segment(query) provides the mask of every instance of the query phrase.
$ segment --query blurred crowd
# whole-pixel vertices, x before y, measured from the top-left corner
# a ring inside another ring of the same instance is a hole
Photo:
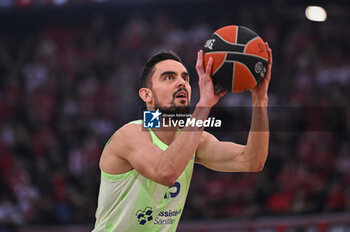
[[[105,3],[110,4],[123,4],[128,3],[126,4],[135,3],[154,3],[161,2],[161,0],[0,0],[0,8],[20,7],[24,8],[37,7],[48,7],[57,6],[72,5],[76,5],[103,4]],[[185,2],[185,0],[165,0],[168,2]],[[201,0],[204,1],[214,1],[212,0]],[[190,0],[193,1],[199,1],[197,0]]]
[[[235,16],[222,15],[217,11],[215,21],[201,17],[201,12],[192,12],[192,20],[183,19],[161,11],[149,18],[141,14],[130,14],[121,22],[111,22],[101,14],[93,15],[88,22],[36,28],[31,30],[0,31],[0,224],[13,224],[17,225],[34,224],[93,223],[100,178],[99,158],[105,142],[123,124],[139,118],[142,104],[137,95],[138,82],[143,66],[149,57],[158,51],[171,50],[179,54],[192,76],[193,96],[192,105],[198,100],[197,78],[194,67],[197,52],[215,29],[228,24],[244,25],[256,31],[272,47],[274,59],[273,71],[269,94],[270,106],[349,106],[350,92],[350,33],[344,20],[330,19],[324,23],[314,23],[281,15],[281,5],[267,13],[267,8],[250,8],[242,5],[237,12],[252,11],[249,17],[239,13]],[[349,134],[344,131],[317,132],[307,130],[308,124],[294,132],[272,132],[268,159],[263,171],[258,173],[218,173],[196,165],[183,219],[201,219],[251,217],[266,215],[337,212],[350,211],[350,151]],[[250,106],[250,97],[248,93],[226,95],[219,104],[223,106]],[[245,144],[248,133],[216,133],[219,138]]]

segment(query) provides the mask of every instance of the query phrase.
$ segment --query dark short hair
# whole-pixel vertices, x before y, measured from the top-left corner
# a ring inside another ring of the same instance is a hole
[[[152,86],[152,82],[151,84],[150,78],[154,72],[154,66],[158,63],[165,60],[169,60],[168,59],[177,61],[181,63],[181,60],[178,55],[171,51],[167,52],[161,52],[155,55],[148,60],[142,72],[141,79],[140,77],[139,87],[142,88],[151,88]]]

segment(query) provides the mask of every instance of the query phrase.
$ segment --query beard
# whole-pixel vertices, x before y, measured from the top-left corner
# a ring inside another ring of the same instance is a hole
[[[177,106],[175,102],[176,96],[175,98],[176,93],[176,91],[173,95],[173,99],[169,107],[164,107],[160,106],[157,96],[154,93],[155,103],[154,105],[155,109],[159,109],[163,114],[167,114],[176,115],[170,119],[175,120],[184,120],[189,117],[190,109],[189,102],[187,98],[187,104],[178,105]]]

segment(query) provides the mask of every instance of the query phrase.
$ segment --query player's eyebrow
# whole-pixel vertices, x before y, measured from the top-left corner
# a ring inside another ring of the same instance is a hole
[[[189,76],[189,73],[187,72],[182,72],[182,76]]]
[[[177,75],[177,72],[171,71],[166,71],[162,73],[161,72],[160,77],[167,75]],[[181,76],[189,76],[188,72],[183,72],[182,71]]]
[[[177,73],[173,71],[166,71],[162,73],[161,73],[160,77],[167,75],[176,75]]]

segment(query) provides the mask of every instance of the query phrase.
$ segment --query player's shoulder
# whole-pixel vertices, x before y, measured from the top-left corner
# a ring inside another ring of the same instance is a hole
[[[113,137],[117,136],[121,136],[125,137],[134,136],[138,134],[142,131],[142,121],[140,120],[136,120],[125,124],[117,130],[113,136]]]
[[[123,131],[134,130],[136,128],[140,128],[141,130],[142,126],[142,122],[144,121],[140,120],[135,120],[133,121],[132,121],[123,125],[122,127],[117,130],[119,131]]]
[[[126,124],[119,128],[111,137],[106,144],[103,150],[101,158],[101,168],[104,168],[106,170],[117,170],[118,174],[120,170],[129,170],[132,168],[129,162],[129,156],[136,150],[141,148],[147,143],[147,139],[145,139],[146,134],[144,129],[142,127],[142,122],[138,121],[133,121]]]
[[[142,120],[137,120],[128,123],[124,125],[115,132],[111,139],[111,142],[119,144],[122,143],[131,145],[135,145],[141,142],[147,141],[150,136],[147,130],[144,129],[142,124]]]

